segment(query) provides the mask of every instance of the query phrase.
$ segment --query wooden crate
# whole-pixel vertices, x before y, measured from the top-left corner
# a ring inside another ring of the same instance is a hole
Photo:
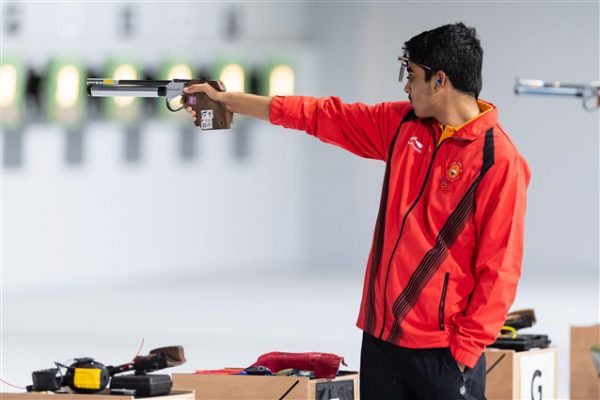
[[[486,389],[485,393],[487,400],[526,399],[548,399],[555,398],[557,381],[557,351],[555,347],[545,349],[533,349],[528,351],[518,352],[511,350],[487,349],[485,353],[486,361]]]
[[[600,325],[594,326],[577,326],[571,327],[570,348],[570,399],[600,399],[600,379],[596,368],[593,362],[590,350],[592,346],[600,345]]]
[[[195,390],[197,400],[257,400],[286,398],[284,400],[316,400],[317,391],[326,389],[333,392],[343,391],[347,398],[349,387],[352,392],[352,399],[359,399],[358,374],[354,372],[340,375],[334,379],[310,379],[305,377],[287,376],[264,376],[230,375],[179,374],[174,372],[173,377],[174,388]],[[328,398],[343,397],[337,395]]]

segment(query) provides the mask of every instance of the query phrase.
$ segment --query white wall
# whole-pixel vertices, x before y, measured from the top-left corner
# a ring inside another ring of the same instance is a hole
[[[384,164],[359,158],[313,139],[259,122],[245,125],[252,135],[250,159],[240,162],[230,154],[234,136],[220,133],[199,134],[198,158],[186,163],[177,156],[178,129],[164,121],[150,120],[142,127],[143,161],[130,166],[121,159],[122,133],[118,127],[97,120],[86,127],[86,157],[80,168],[63,164],[64,131],[56,127],[30,124],[25,133],[25,159],[22,168],[2,170],[2,352],[0,377],[27,384],[30,371],[73,356],[91,355],[108,362],[117,362],[145,336],[148,349],[172,343],[185,344],[190,362],[184,370],[235,365],[270,350],[339,352],[357,369],[360,335],[353,326],[376,215]],[[140,36],[122,41],[114,33],[116,3],[22,3],[26,25],[18,38],[2,38],[2,52],[23,55],[32,66],[41,67],[52,55],[73,55],[96,67],[111,55],[131,54],[153,67],[164,58],[185,55],[200,64],[232,53],[256,65],[276,55],[293,60],[298,72],[298,91],[304,95],[339,95],[346,101],[374,102],[407,98],[397,80],[397,57],[404,41],[426,29],[460,20],[477,28],[485,51],[483,97],[499,106],[501,121],[531,166],[523,280],[515,307],[536,307],[539,321],[533,331],[548,333],[559,348],[559,395],[564,399],[568,391],[568,325],[595,323],[598,319],[598,149],[599,113],[586,113],[577,99],[514,96],[515,77],[584,82],[599,80],[599,3],[440,2],[436,3],[249,3],[240,4],[243,37],[231,43],[222,36],[222,18],[230,4],[202,3],[132,3],[140,13]],[[76,21],[66,35],[60,31],[69,21]]]
[[[133,280],[139,273],[161,275],[166,271],[221,268],[227,271],[248,268],[296,268],[307,264],[306,223],[303,212],[307,187],[304,173],[306,144],[298,135],[287,135],[266,123],[242,118],[234,120],[234,134],[196,131],[198,156],[192,160],[182,160],[178,153],[180,131],[193,126],[188,118],[181,126],[152,118],[140,125],[142,159],[137,163],[126,163],[122,157],[124,132],[118,125],[104,121],[91,121],[83,127],[84,159],[82,165],[66,165],[64,161],[65,131],[59,127],[40,123],[27,125],[24,130],[23,166],[3,169],[3,278],[6,293],[52,285],[70,285],[97,279],[106,280],[114,271]],[[16,35],[3,38],[3,53],[19,56],[39,72],[53,56],[78,60],[98,71],[109,57],[125,55],[139,61],[146,68],[157,68],[160,62],[171,58],[186,59],[198,66],[209,67],[223,57],[235,56],[249,67],[265,65],[274,58],[289,60],[298,72],[297,91],[310,92],[317,86],[310,78],[315,67],[314,52],[305,37],[306,6],[168,3],[133,4],[138,34],[126,40],[119,36],[118,22],[123,5],[111,3],[19,3],[23,29]],[[232,41],[224,37],[224,17],[232,9],[239,14],[240,39]],[[243,130],[250,136],[250,152],[247,160],[236,159],[233,151],[236,132]],[[277,38],[267,42],[264,37]]]

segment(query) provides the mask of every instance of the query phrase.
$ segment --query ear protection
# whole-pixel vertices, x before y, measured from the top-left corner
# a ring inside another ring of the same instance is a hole
[[[436,82],[436,86],[441,86],[442,82],[441,78],[440,80],[439,78]]]

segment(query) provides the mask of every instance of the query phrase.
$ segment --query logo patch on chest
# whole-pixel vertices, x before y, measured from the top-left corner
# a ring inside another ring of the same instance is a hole
[[[446,168],[446,170],[440,181],[440,187],[442,191],[447,192],[451,191],[453,188],[453,183],[459,179],[462,173],[463,169],[462,163],[459,161],[452,161]]]
[[[413,148],[416,152],[421,153],[423,148],[423,144],[420,142],[416,136],[412,136],[407,143],[407,144]]]

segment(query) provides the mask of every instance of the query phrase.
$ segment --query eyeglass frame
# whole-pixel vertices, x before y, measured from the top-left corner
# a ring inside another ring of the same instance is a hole
[[[399,73],[399,82],[403,81],[405,71],[408,67],[408,63],[411,62],[416,65],[424,69],[431,71],[433,70],[433,68],[423,64],[417,63],[413,61],[409,60],[410,59],[406,56],[399,56],[397,60],[401,61],[401,65]]]

